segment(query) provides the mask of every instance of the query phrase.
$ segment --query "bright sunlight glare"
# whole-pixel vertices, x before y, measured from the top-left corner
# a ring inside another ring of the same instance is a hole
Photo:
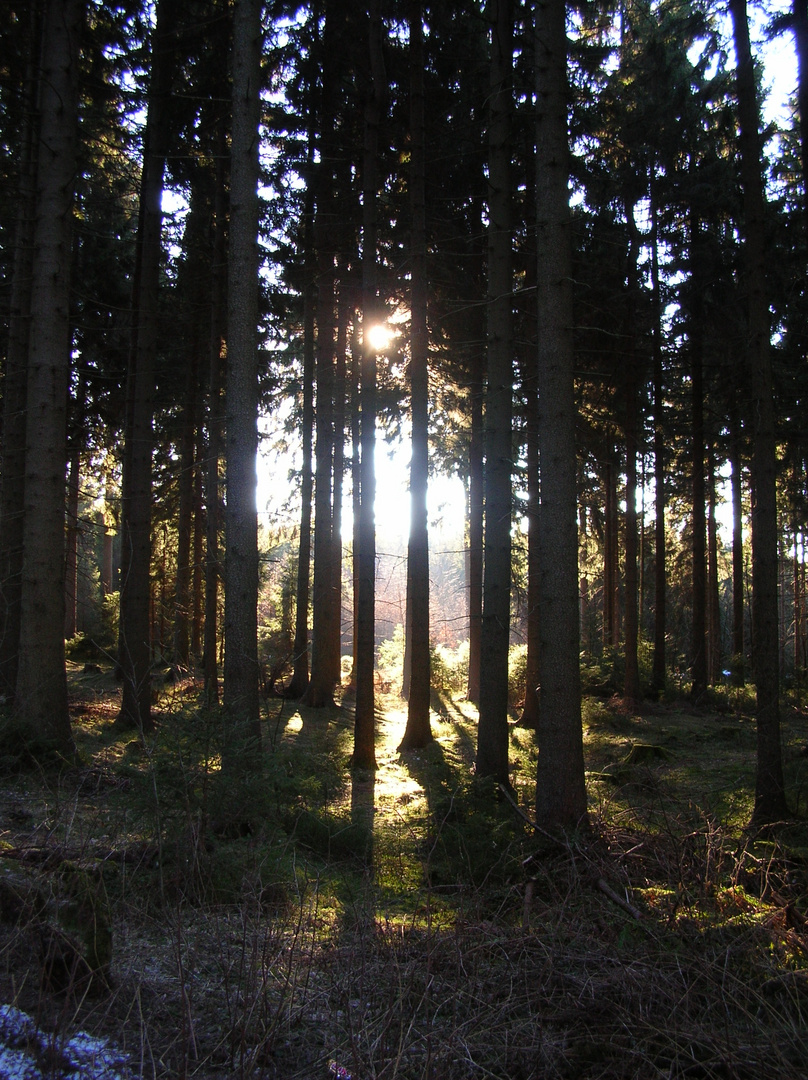
[[[393,334],[387,325],[383,324],[375,324],[368,327],[366,334],[368,342],[373,349],[377,352],[383,352],[389,347],[392,340]]]

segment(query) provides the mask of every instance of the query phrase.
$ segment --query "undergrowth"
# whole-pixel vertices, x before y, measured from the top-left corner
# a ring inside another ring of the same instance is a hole
[[[111,726],[117,709],[111,675],[75,667],[70,685],[80,761],[40,767],[7,753],[0,798],[0,1001],[21,1007],[48,1031],[91,1030],[112,1037],[130,1056],[133,1076],[327,1078],[332,1060],[360,1080],[705,1077],[793,1078],[806,1074],[808,830],[803,819],[808,768],[804,713],[791,709],[784,722],[785,767],[795,819],[761,834],[748,830],[754,783],[754,726],[745,697],[726,688],[708,705],[664,704],[634,716],[606,695],[586,699],[584,713],[590,829],[560,844],[531,827],[537,753],[534,732],[511,726],[511,797],[473,777],[475,711],[446,687],[434,697],[434,743],[423,751],[396,752],[406,718],[398,699],[388,698],[378,724],[377,775],[350,774],[352,729],[349,709],[308,710],[274,698],[264,703],[264,755],[260,775],[237,785],[219,773],[221,718],[202,707],[194,684],[166,682],[153,739],[123,736]]]

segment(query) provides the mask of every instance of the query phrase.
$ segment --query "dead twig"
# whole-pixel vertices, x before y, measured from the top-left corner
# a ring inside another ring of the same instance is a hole
[[[635,920],[641,920],[641,912],[635,907],[613,890],[604,878],[599,878],[596,883],[598,889],[602,892],[614,903],[631,915]]]

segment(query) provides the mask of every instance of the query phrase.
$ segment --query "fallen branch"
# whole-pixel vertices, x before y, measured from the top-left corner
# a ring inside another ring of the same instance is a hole
[[[609,899],[628,913],[636,920],[641,920],[641,912],[635,907],[613,890],[603,878],[599,878],[596,883],[598,889],[606,895]]]

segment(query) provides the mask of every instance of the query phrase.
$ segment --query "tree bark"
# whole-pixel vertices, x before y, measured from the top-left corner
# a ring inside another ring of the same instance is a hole
[[[541,572],[540,551],[540,474],[537,389],[533,378],[525,385],[526,403],[526,460],[528,473],[526,515],[528,519],[528,552],[526,677],[525,698],[520,725],[531,728],[537,728],[539,719],[539,662],[541,645],[540,622],[540,576]]]
[[[372,0],[368,7],[368,25],[371,80],[365,105],[363,166],[362,315],[363,337],[361,383],[361,495],[359,529],[359,553],[356,637],[356,692],[353,767],[375,770],[375,696],[374,681],[375,659],[375,500],[376,378],[377,356],[368,333],[379,316],[377,270],[377,243],[378,211],[377,207],[379,130],[386,87],[381,46],[382,25],[378,0]]]
[[[222,451],[224,414],[223,388],[224,376],[224,342],[226,319],[227,270],[226,263],[226,219],[227,215],[226,176],[226,143],[224,123],[220,120],[217,142],[218,146],[214,210],[213,256],[211,274],[211,303],[207,419],[207,452],[205,472],[205,497],[206,509],[205,532],[205,580],[203,661],[205,697],[208,704],[217,704],[219,700],[218,653],[219,587],[221,575],[220,532],[220,463]]]
[[[792,12],[798,68],[797,103],[799,113],[801,161],[803,180],[803,202],[804,226],[808,232],[808,0],[792,0]]]
[[[639,707],[641,696],[638,656],[639,618],[637,492],[637,463],[639,416],[639,388],[638,361],[635,336],[636,300],[638,281],[639,236],[633,216],[634,205],[627,199],[625,210],[630,237],[627,290],[626,350],[624,380],[625,414],[626,490],[625,545],[625,635],[624,650],[625,662],[624,695],[626,707],[635,712]]]
[[[342,618],[342,579],[343,557],[342,528],[342,504],[344,484],[345,464],[346,374],[348,326],[352,311],[349,288],[345,280],[349,270],[345,269],[345,274],[339,283],[336,350],[335,354],[333,432],[334,438],[333,461],[333,489],[332,540],[330,562],[332,576],[331,591],[332,611],[330,645],[330,679],[333,687],[341,686]]]
[[[76,636],[78,625],[77,613],[78,597],[78,556],[80,477],[80,434],[76,432],[68,447],[67,503],[66,510],[65,545],[65,609],[64,636],[68,641]]]
[[[256,475],[258,395],[257,365],[258,287],[258,207],[261,31],[262,0],[235,0],[233,40],[233,122],[231,146],[231,193],[228,270],[226,472],[225,650],[223,700],[225,727],[222,768],[237,775],[260,771],[260,716],[257,632],[258,559],[257,536]]]
[[[406,729],[398,750],[424,747],[432,740],[430,721],[430,661],[429,560],[427,503],[428,481],[428,356],[425,185],[425,154],[423,14],[422,0],[414,0],[410,5],[410,135],[411,155],[410,178],[411,241],[411,327],[409,368],[411,407],[410,526],[407,572],[407,610],[409,661],[408,711]]]
[[[654,645],[652,675],[652,692],[658,699],[664,691],[666,683],[666,650],[667,586],[665,509],[666,505],[665,471],[666,463],[662,335],[662,309],[659,268],[658,222],[655,185],[652,177],[651,186],[652,239],[653,365],[654,480],[655,492],[654,531]]]
[[[172,40],[174,6],[167,0],[158,1],[153,37],[152,64],[144,140],[136,266],[133,293],[133,328],[127,391],[127,409],[122,488],[122,574],[120,598],[119,665],[123,681],[121,706],[116,725],[125,729],[149,732],[155,727],[151,711],[151,679],[150,574],[153,434],[152,430],[155,359],[158,343],[158,305],[162,217],[161,200],[168,141],[168,112],[174,59]]]
[[[744,198],[744,263],[748,308],[748,359],[751,396],[752,488],[752,573],[753,591],[752,622],[753,632],[752,649],[757,705],[757,765],[754,816],[755,823],[773,822],[788,815],[783,773],[780,728],[778,612],[777,608],[778,546],[776,483],[777,458],[768,298],[766,288],[766,262],[765,199],[762,171],[762,152],[758,108],[745,0],[730,0],[735,45],[741,173]]]
[[[712,687],[720,682],[721,658],[721,640],[720,607],[718,572],[718,529],[716,515],[716,496],[715,455],[711,441],[707,447],[707,470],[708,474],[707,489],[708,506],[707,523],[707,670],[708,682]]]
[[[731,494],[733,515],[732,542],[732,653],[731,668],[733,685],[743,686],[745,681],[745,667],[746,663],[744,625],[744,564],[743,533],[741,427],[737,407],[732,406],[730,419]]]
[[[604,561],[603,584],[603,648],[616,648],[620,639],[620,633],[618,573],[619,559],[619,528],[617,486],[619,468],[618,457],[612,435],[608,435],[606,458],[603,468],[604,498]]]
[[[541,486],[541,620],[539,757],[537,771],[536,822],[544,829],[573,829],[586,818],[579,654],[578,567],[574,368],[569,183],[565,6],[561,0],[537,0],[535,17],[537,92],[537,276]]]
[[[691,309],[689,326],[691,388],[692,550],[691,698],[698,702],[707,690],[707,660],[706,641],[707,619],[706,531],[706,508],[703,363],[704,337],[704,312],[702,300],[703,278],[701,263],[704,248],[700,241],[701,225],[695,215],[691,215],[690,260]]]
[[[27,373],[31,306],[33,243],[36,214],[36,165],[38,154],[39,74],[43,12],[43,3],[31,3],[28,7],[26,78],[22,96],[23,112],[17,180],[16,224],[14,230],[13,266],[9,310],[8,343],[3,380],[2,423],[2,460],[0,464],[0,583],[0,692],[8,704],[13,704],[19,660],[20,601],[23,543]]]
[[[483,588],[483,550],[484,534],[483,511],[484,468],[483,407],[484,392],[483,355],[474,351],[472,358],[472,367],[470,391],[471,403],[469,454],[467,566],[469,625],[469,669],[467,697],[470,702],[479,705],[481,676],[481,643]],[[481,341],[484,333],[482,328],[479,336]]]
[[[512,488],[513,296],[511,179],[511,146],[513,55],[513,12],[511,0],[491,0],[490,107],[489,132],[487,385],[485,403],[485,526],[481,669],[486,675],[481,679],[476,770],[477,777],[492,777],[500,784],[510,786],[508,760],[508,660],[510,628]]]
[[[28,360],[23,549],[21,584],[19,658],[14,705],[15,718],[32,741],[49,745],[63,754],[72,755],[74,746],[68,710],[64,647],[64,553],[66,436],[68,385],[71,357],[71,330],[69,313],[72,221],[78,139],[79,49],[86,8],[84,0],[49,0],[45,17],[40,99],[41,113],[31,292],[31,319]]]
[[[197,189],[192,191],[190,212],[186,225],[184,244],[185,252],[181,283],[186,290],[188,305],[185,338],[186,378],[180,418],[177,529],[177,549],[172,641],[172,663],[179,671],[188,671],[192,666],[193,574],[195,484],[198,471],[196,456],[198,419],[200,411],[199,359],[209,335],[199,333],[204,324],[201,316],[209,304],[210,294],[207,284],[209,277],[208,252],[204,243],[210,227],[210,212]]]
[[[301,437],[301,515],[299,535],[296,590],[295,629],[293,644],[293,675],[286,694],[291,698],[298,699],[305,693],[309,679],[309,643],[308,638],[311,571],[312,499],[314,489],[312,446],[314,423],[315,319],[315,278],[316,268],[313,232],[314,198],[313,175],[313,132],[309,132],[308,180],[304,218],[304,246],[305,280],[303,288],[303,344]]]
[[[313,575],[311,667],[309,685],[303,697],[304,704],[318,708],[333,705],[335,687],[332,655],[333,627],[335,617],[333,555],[334,391],[335,383],[335,274],[337,207],[335,187],[334,104],[338,75],[335,63],[345,14],[333,0],[326,3],[323,51],[320,120],[320,161],[317,171],[314,241],[317,261],[317,329],[315,371],[316,386],[315,435],[314,532],[313,537],[314,561]]]

